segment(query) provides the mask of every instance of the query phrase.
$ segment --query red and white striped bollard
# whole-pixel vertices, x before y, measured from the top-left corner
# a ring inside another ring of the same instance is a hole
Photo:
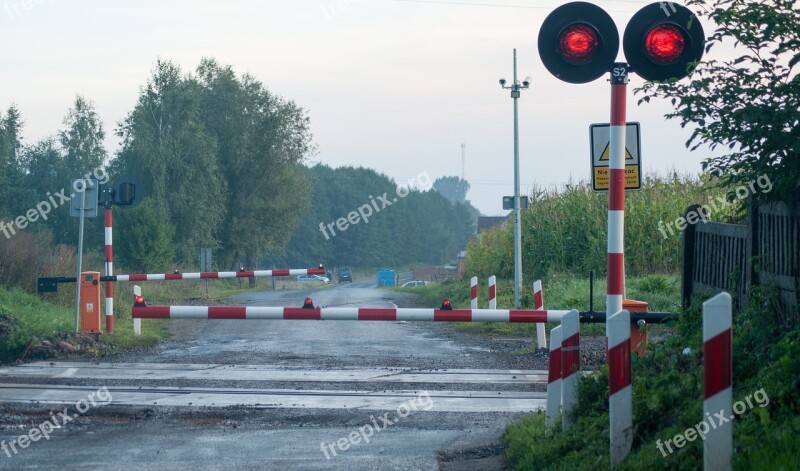
[[[550,348],[548,378],[547,390],[546,415],[545,423],[547,430],[553,426],[560,411],[562,399],[562,380],[561,359],[562,327],[558,326],[551,330],[550,339]]]
[[[496,298],[496,276],[490,276],[489,278],[488,297],[489,301],[488,302],[488,309],[497,309]]]
[[[544,310],[542,287],[542,284],[540,280],[536,280],[533,284],[534,298],[534,309],[539,310]],[[537,341],[539,348],[547,348],[547,344],[545,326],[544,324],[537,324]]]
[[[470,290],[471,296],[471,301],[470,303],[471,309],[478,309],[478,291],[477,287],[478,283],[478,277],[472,277],[471,280],[471,292]]]
[[[576,309],[563,316],[561,320],[562,334],[561,350],[562,388],[562,408],[563,414],[562,419],[563,429],[567,429],[574,423],[573,411],[578,399],[578,378],[580,371],[580,353],[579,314]]]
[[[732,299],[728,293],[724,292],[703,303],[703,343],[704,397],[704,421],[714,421],[705,434],[704,447],[704,470],[723,471],[731,469],[732,451],[732,422],[733,417],[732,394]]]
[[[623,310],[613,315],[607,322],[608,330],[609,405],[610,435],[610,450],[611,466],[614,467],[621,463],[630,452],[633,438],[632,409],[631,360],[630,335],[630,312]]]

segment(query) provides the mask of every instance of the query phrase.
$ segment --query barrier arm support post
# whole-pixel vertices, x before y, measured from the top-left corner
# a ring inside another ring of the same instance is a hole
[[[543,296],[542,289],[542,284],[540,280],[536,280],[533,284],[534,298],[534,310],[544,310]],[[544,324],[537,324],[537,341],[539,348],[547,348],[547,344],[545,326]]]
[[[470,295],[471,301],[470,303],[471,309],[478,309],[478,277],[472,277],[470,283]]]
[[[488,295],[488,309],[497,309],[496,298],[496,276],[490,276],[489,280]]]
[[[609,394],[610,457],[611,466],[614,467],[621,463],[629,454],[632,446],[633,433],[632,414],[631,354],[630,335],[630,312],[623,310],[611,316],[607,322],[609,335],[608,340]]]
[[[732,392],[732,301],[730,294],[724,292],[703,303],[703,363],[704,385],[704,420],[714,420],[715,415],[733,419]],[[705,431],[704,450],[704,470],[725,471],[732,469],[732,421],[726,421]]]
[[[141,323],[142,319],[140,318],[133,317],[133,323],[134,335],[138,336],[141,335]],[[135,284],[133,291],[134,298],[138,297],[142,295],[141,287]]]
[[[552,428],[560,412],[562,399],[562,374],[561,363],[562,327],[558,326],[551,330],[550,339],[550,349],[547,391],[546,414],[545,425],[548,430]]]
[[[561,357],[562,379],[562,404],[563,410],[562,421],[564,430],[568,429],[574,422],[573,411],[578,399],[578,379],[580,371],[580,353],[579,314],[577,310],[572,310],[561,319],[562,337]]]

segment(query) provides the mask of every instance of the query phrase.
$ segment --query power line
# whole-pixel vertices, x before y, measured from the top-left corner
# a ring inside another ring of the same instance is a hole
[[[433,4],[455,6],[475,6],[501,8],[531,9],[552,10],[556,7],[552,6],[532,5],[506,4],[496,4],[477,2],[447,1],[441,0],[390,0],[390,1],[406,3]],[[626,3],[639,4],[650,3],[646,0],[608,0],[617,3]],[[607,10],[611,12],[626,13],[632,13],[632,11],[624,10]]]

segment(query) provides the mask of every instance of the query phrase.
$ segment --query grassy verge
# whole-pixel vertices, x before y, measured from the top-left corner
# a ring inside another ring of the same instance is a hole
[[[58,294],[37,297],[19,290],[0,287],[0,362],[12,362],[17,360],[30,344],[34,349],[44,341],[56,344],[62,340],[72,342],[70,336],[74,329],[74,284],[61,285]],[[146,347],[153,345],[169,335],[169,320],[148,320],[142,323],[142,335],[134,336],[130,310],[134,283],[116,283],[114,294],[114,335],[103,334],[98,337],[95,348],[88,349],[96,356],[126,349]],[[257,282],[257,288],[250,288],[246,280],[240,285],[238,280],[215,280],[210,282],[207,296],[205,282],[199,281],[177,281],[140,283],[150,304],[177,304],[189,301],[197,303],[204,302],[212,303],[236,294],[257,289],[262,290],[267,287],[264,281]],[[104,307],[101,309],[101,327],[105,329]],[[101,292],[101,304],[104,304],[104,293]]]
[[[755,398],[732,422],[734,433],[734,469],[779,470],[798,469],[800,441],[800,327],[788,330],[778,330],[770,316],[771,311],[765,297],[756,297],[753,307],[734,316],[734,401],[745,401],[748,395]],[[701,314],[697,308],[681,315],[674,325],[675,332],[661,343],[652,344],[648,357],[633,362],[634,439],[632,452],[618,469],[623,470],[658,469],[701,469],[703,442],[696,438],[679,448],[672,446],[672,454],[663,444],[703,421]],[[557,428],[545,436],[543,413],[537,413],[509,427],[504,436],[507,465],[516,470],[551,469],[576,471],[609,469],[608,432],[608,373],[604,368],[598,375],[581,379],[579,385],[579,404],[574,427],[567,431]]]

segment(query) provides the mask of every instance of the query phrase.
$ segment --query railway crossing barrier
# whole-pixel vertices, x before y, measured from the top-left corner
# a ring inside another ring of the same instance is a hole
[[[472,277],[470,281],[470,299],[471,299],[470,303],[471,309],[478,309],[478,277]]]
[[[488,305],[489,309],[496,309],[497,306],[496,301],[496,276],[490,276],[489,279],[488,295],[489,303]]]

